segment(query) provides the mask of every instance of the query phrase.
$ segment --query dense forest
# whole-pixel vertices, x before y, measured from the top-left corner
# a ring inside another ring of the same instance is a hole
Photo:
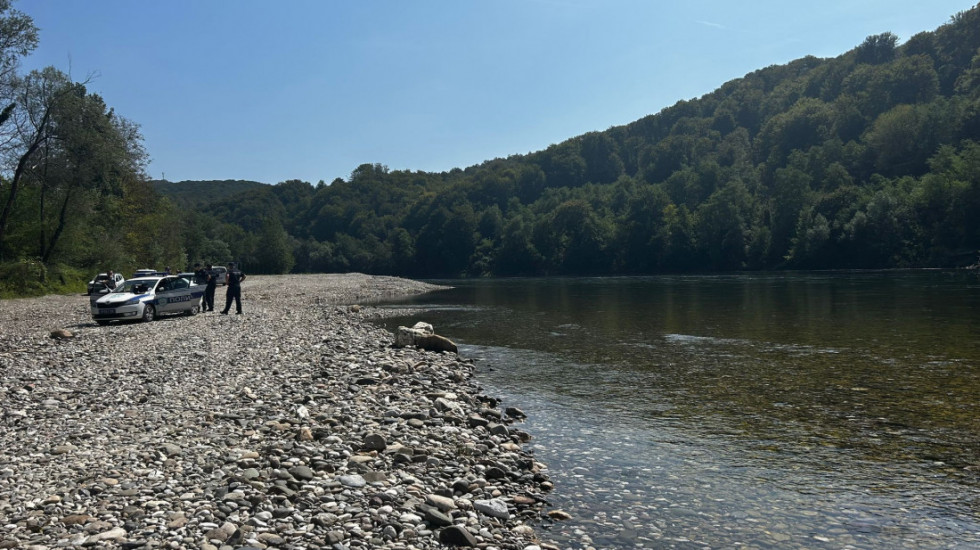
[[[315,185],[293,180],[213,201],[186,217],[185,246],[192,260],[224,245],[254,271],[354,271],[420,276],[592,275],[759,269],[945,267],[975,264],[980,246],[980,7],[956,15],[940,29],[915,35],[902,44],[890,33],[873,36],[834,59],[805,58],[755,71],[695,100],[683,101],[633,123],[575,137],[544,150],[443,173],[392,171],[374,163],[361,165],[346,179]]]
[[[393,171],[380,164],[361,164],[348,178],[314,184],[294,180],[267,186],[253,182],[149,182],[137,128],[53,69],[16,76],[16,59],[32,45],[4,49],[3,118],[0,127],[8,142],[0,191],[0,260],[6,268],[49,270],[54,263],[92,269],[119,269],[237,259],[252,273],[356,271],[421,277],[645,274],[668,272],[780,269],[947,267],[975,264],[980,246],[980,8],[956,14],[936,31],[919,33],[902,43],[891,33],[871,36],[849,51],[829,60],[809,57],[755,71],[697,99],[686,100],[630,124],[574,137],[543,150],[444,172]],[[5,24],[21,16],[0,0]]]

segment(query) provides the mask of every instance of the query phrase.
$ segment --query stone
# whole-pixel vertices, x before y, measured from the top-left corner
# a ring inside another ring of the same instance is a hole
[[[362,447],[364,450],[373,451],[384,451],[387,446],[387,442],[384,436],[380,434],[370,434],[365,437]]]
[[[425,521],[432,527],[441,527],[453,525],[453,521],[451,516],[443,512],[434,506],[421,505],[419,508],[423,513]]]
[[[166,525],[168,529],[176,530],[182,528],[187,525],[188,519],[184,513],[176,513],[170,517]]]
[[[413,346],[428,351],[458,353],[458,347],[450,339],[435,334],[432,325],[422,322],[418,322],[412,328],[399,326],[396,332],[394,347],[399,348]]]
[[[181,447],[175,444],[171,443],[165,443],[161,445],[161,450],[166,456],[170,457],[175,456],[179,456],[182,451]]]
[[[510,514],[508,510],[506,502],[500,499],[482,499],[473,501],[473,506],[477,511],[496,518],[506,520],[510,518]]]
[[[425,498],[426,503],[431,505],[445,512],[453,510],[457,508],[456,504],[452,498],[447,497],[435,494],[428,494]]]
[[[92,516],[85,514],[73,514],[63,517],[61,522],[67,525],[80,525],[88,522],[92,520]]]
[[[415,346],[418,338],[433,334],[430,324],[427,329],[419,326],[424,323],[417,323],[415,327],[410,327],[399,326],[396,332],[394,344],[396,348]]]
[[[478,543],[474,535],[462,526],[454,525],[443,529],[439,533],[439,540],[444,544],[451,546],[476,547]]]
[[[382,483],[388,481],[387,475],[383,472],[379,471],[368,471],[361,474],[364,479],[366,483]]]
[[[338,479],[342,485],[347,487],[358,488],[363,487],[368,483],[363,476],[356,474],[347,475],[339,476]]]
[[[87,546],[96,544],[100,542],[112,540],[113,541],[119,542],[125,539],[127,535],[126,530],[120,527],[117,527],[88,537],[84,544]]]
[[[458,346],[449,339],[443,336],[432,334],[434,335],[424,335],[415,339],[415,346],[426,351],[439,352],[450,352],[458,355]]]
[[[296,479],[304,481],[308,481],[314,479],[315,474],[310,467],[304,465],[300,465],[289,469],[288,472]]]
[[[285,543],[285,539],[277,534],[268,532],[258,534],[256,538],[258,541],[266,545],[273,546],[277,546],[281,545]]]
[[[502,468],[495,466],[490,466],[484,473],[484,477],[488,480],[499,480],[504,479],[508,477],[508,472]]]

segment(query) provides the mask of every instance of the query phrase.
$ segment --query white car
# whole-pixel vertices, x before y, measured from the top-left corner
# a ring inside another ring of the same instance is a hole
[[[165,275],[161,273],[154,269],[145,268],[138,270],[134,273],[132,278],[150,277],[157,276],[161,276]]]
[[[127,280],[110,293],[92,302],[91,307],[93,319],[100,325],[105,325],[114,320],[133,320],[152,321],[160,314],[182,313],[193,315],[200,311],[202,298],[204,294],[204,286],[192,285],[185,279],[174,276],[136,278]]]
[[[98,273],[87,285],[87,294],[91,295],[94,293],[98,293],[101,291],[106,290],[108,282],[110,278],[108,273]],[[113,287],[119,286],[125,279],[120,273],[114,273],[112,278],[114,283]]]
[[[226,267],[222,266],[213,266],[212,269],[215,278],[216,284],[227,285],[228,271]]]

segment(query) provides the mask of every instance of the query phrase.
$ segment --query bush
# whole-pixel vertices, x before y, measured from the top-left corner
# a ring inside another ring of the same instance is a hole
[[[14,298],[40,296],[47,294],[62,293],[81,293],[85,291],[88,278],[86,274],[79,269],[61,265],[46,266],[37,259],[24,259],[14,262],[0,263],[0,298]]]

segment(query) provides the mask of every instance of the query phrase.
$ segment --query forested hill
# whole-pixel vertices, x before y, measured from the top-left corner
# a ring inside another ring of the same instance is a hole
[[[185,246],[191,262],[225,246],[255,271],[356,271],[418,276],[584,274],[632,274],[683,271],[800,268],[871,268],[962,265],[975,262],[980,243],[980,6],[956,15],[936,31],[919,33],[902,43],[891,33],[873,36],[834,59],[809,57],[755,71],[695,100],[684,101],[628,125],[574,137],[544,150],[443,173],[392,171],[378,164],[365,164],[330,185],[291,181],[216,200],[188,216]]]
[[[258,189],[266,185],[259,182],[239,180],[207,181],[189,181],[171,182],[164,180],[154,180],[150,182],[156,191],[162,195],[169,198],[180,207],[200,208],[217,201],[225,199],[241,193]]]

